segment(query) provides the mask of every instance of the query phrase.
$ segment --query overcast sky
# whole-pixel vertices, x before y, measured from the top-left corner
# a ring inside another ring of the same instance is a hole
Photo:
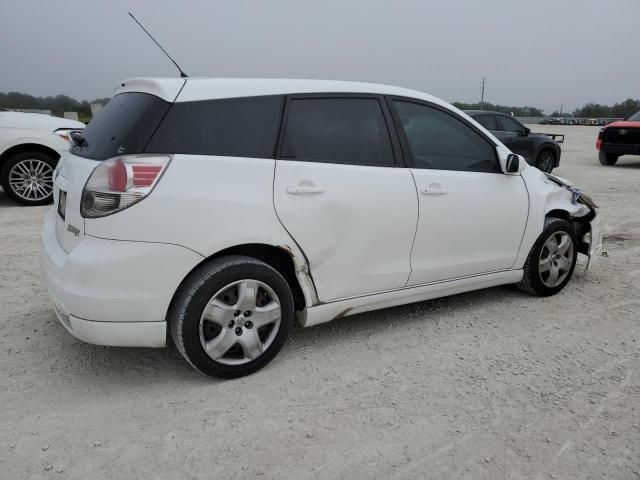
[[[131,9],[190,76],[281,77],[340,79],[387,83],[425,91],[450,101],[479,101],[482,76],[486,78],[485,100],[495,103],[538,106],[550,113],[562,104],[569,111],[589,101],[610,103],[640,96],[640,0],[418,0],[414,1],[342,0],[206,0],[196,1],[0,0],[0,91],[18,91],[40,96],[62,93],[82,100],[110,96],[117,81],[132,76],[176,76],[174,67],[126,14]]]

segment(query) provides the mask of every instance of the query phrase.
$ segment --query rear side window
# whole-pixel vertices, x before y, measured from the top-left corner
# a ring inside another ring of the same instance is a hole
[[[413,165],[417,168],[482,172],[500,172],[497,160],[495,147],[486,139],[461,120],[441,110],[425,105],[402,101],[393,101],[407,139],[413,160]]]
[[[317,162],[377,166],[393,166],[394,160],[389,133],[380,103],[377,98],[294,98],[289,103],[286,126],[282,147],[281,158]]]
[[[111,99],[95,118],[87,126],[82,132],[82,136],[85,140],[81,146],[77,145],[71,148],[71,152],[79,156],[96,160],[105,160],[118,155],[142,153],[157,127],[171,104],[153,95],[135,92],[130,92],[117,95]]]
[[[180,102],[173,104],[145,151],[149,153],[174,153],[208,155],[270,158],[274,157],[284,98],[283,96],[259,96],[214,100],[187,102]]]
[[[496,119],[495,115],[481,115],[473,117],[473,118],[486,129],[491,130],[497,131],[499,130]]]

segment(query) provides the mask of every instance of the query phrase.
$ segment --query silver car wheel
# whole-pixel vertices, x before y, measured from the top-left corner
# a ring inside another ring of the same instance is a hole
[[[558,231],[551,234],[545,243],[541,251],[539,259],[539,276],[544,285],[550,288],[554,288],[561,284],[566,278],[571,270],[574,259],[574,247],[572,237],[567,233],[562,231]]]
[[[53,167],[43,160],[35,159],[25,159],[15,164],[9,172],[8,180],[9,186],[16,195],[22,199],[28,201],[39,201],[44,200],[53,194]]]
[[[231,283],[218,291],[207,303],[200,318],[199,331],[201,345],[209,357],[219,363],[227,365],[241,365],[252,361],[261,356],[273,342],[277,334],[281,320],[281,306],[277,294],[266,284],[256,280],[246,279]]]

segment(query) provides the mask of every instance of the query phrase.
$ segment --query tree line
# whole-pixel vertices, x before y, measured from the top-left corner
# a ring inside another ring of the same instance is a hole
[[[78,112],[79,116],[85,118],[91,118],[90,103],[100,103],[104,105],[109,101],[108,97],[95,99],[91,101],[79,101],[65,95],[38,97],[17,92],[0,93],[0,108],[15,109],[30,109],[49,110],[55,115],[62,116],[64,111],[73,111]],[[597,118],[625,118],[640,110],[640,100],[630,98],[614,105],[603,105],[595,103],[589,103],[571,113],[561,113],[554,111],[550,116],[555,117],[566,116]],[[521,117],[541,117],[545,115],[543,110],[535,107],[525,106],[520,107],[499,105],[486,102],[482,104],[474,103],[452,102],[457,107],[464,110],[482,110],[495,111]]]
[[[626,118],[640,110],[640,100],[635,100],[630,98],[621,102],[610,106],[593,103],[589,103],[578,109],[573,112],[573,116],[578,117],[612,118]]]
[[[0,108],[11,109],[28,109],[49,110],[55,115],[62,116],[65,111],[69,111],[78,112],[80,117],[91,117],[90,103],[99,103],[106,104],[110,98],[101,98],[90,101],[79,101],[70,97],[65,95],[61,95],[42,97],[37,97],[30,95],[17,92],[4,93],[0,92]]]

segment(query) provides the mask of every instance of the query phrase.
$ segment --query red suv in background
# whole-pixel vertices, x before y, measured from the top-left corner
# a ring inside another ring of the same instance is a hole
[[[596,142],[596,147],[599,152],[599,160],[602,165],[614,165],[620,156],[625,155],[640,155],[640,111],[633,115],[624,121],[614,122],[601,129]]]

